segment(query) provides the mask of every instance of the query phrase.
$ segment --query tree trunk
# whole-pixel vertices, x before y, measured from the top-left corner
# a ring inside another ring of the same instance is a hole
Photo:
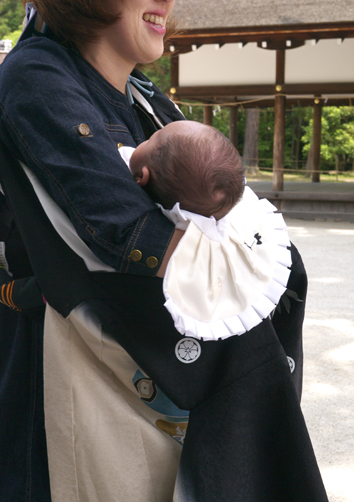
[[[229,129],[229,138],[231,142],[235,147],[237,150],[238,146],[238,108],[235,106],[231,107],[230,108]]]
[[[296,169],[299,169],[299,164],[300,148],[301,144],[302,128],[302,118],[299,118],[298,121],[297,131],[296,138],[296,148],[295,155]]]
[[[291,152],[291,163],[292,169],[296,169],[297,168],[296,161],[296,141],[297,135],[296,137],[297,127],[297,122],[295,117],[293,117],[292,120],[292,133]]]
[[[246,110],[246,118],[245,133],[243,155],[243,159],[246,175],[254,175],[258,174],[258,138],[259,126],[260,112],[259,108],[250,108]]]
[[[312,174],[313,168],[313,144],[311,141],[311,143],[307,159],[306,164],[306,172],[305,176],[306,178],[310,178]]]
[[[335,155],[336,161],[336,170],[337,174],[340,168],[340,162],[339,155],[337,154]]]
[[[319,99],[315,99],[314,109],[313,124],[313,133],[312,137],[313,153],[313,165],[312,182],[320,183],[321,158],[321,137],[322,115],[322,105]]]

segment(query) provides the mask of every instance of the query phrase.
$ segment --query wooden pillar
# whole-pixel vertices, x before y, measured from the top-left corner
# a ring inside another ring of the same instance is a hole
[[[213,117],[212,108],[211,106],[203,106],[203,122],[205,125],[209,125],[212,126]]]
[[[176,93],[176,88],[180,87],[179,86],[179,55],[177,54],[173,54],[170,59],[171,63],[170,74],[170,92],[171,96],[174,101],[179,101],[179,98]]]
[[[277,95],[275,97],[274,110],[274,136],[273,159],[273,191],[282,191],[284,184],[284,166],[285,144],[285,114],[286,100],[285,96]],[[276,50],[276,92],[281,94],[285,79],[285,50]]]
[[[230,109],[229,130],[229,138],[231,142],[237,149],[238,145],[238,107],[233,105]]]
[[[312,182],[320,182],[321,152],[321,128],[322,108],[322,104],[320,99],[316,96],[314,103],[313,126],[312,144],[313,148],[313,161]]]

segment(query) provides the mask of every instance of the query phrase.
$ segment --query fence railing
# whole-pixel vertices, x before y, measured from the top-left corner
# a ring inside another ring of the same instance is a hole
[[[320,174],[320,176],[330,177],[334,181],[341,181],[344,177],[348,181],[354,181],[354,170],[323,169],[319,170],[311,169],[306,169],[306,161],[297,161],[297,164],[301,164],[301,166],[294,167],[290,167],[291,161],[285,162],[284,171],[284,175],[292,175],[307,179],[312,177],[313,174]],[[249,166],[247,161],[244,160],[244,166],[245,170],[248,175],[257,174],[258,171],[272,173],[274,167],[269,167],[269,164],[272,163],[272,159],[265,159],[259,158],[257,159],[249,159]]]

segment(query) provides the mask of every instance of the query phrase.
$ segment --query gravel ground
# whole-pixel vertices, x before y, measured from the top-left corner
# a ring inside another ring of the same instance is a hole
[[[287,218],[287,222],[291,239],[298,248],[303,258],[309,279],[309,287],[304,332],[304,341],[305,363],[302,407],[308,427],[330,502],[354,502],[354,223],[319,221],[305,221]]]

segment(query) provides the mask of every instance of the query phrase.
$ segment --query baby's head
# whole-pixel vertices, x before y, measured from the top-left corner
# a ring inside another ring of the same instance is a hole
[[[218,220],[227,214],[242,196],[244,188],[244,172],[241,157],[229,140],[221,133],[212,127],[191,121],[179,121],[169,124],[157,132],[147,141],[139,145],[132,155],[130,162],[130,168],[136,181],[141,184],[153,199],[167,209],[171,209],[178,201],[182,209],[197,213],[208,217],[213,216]]]

